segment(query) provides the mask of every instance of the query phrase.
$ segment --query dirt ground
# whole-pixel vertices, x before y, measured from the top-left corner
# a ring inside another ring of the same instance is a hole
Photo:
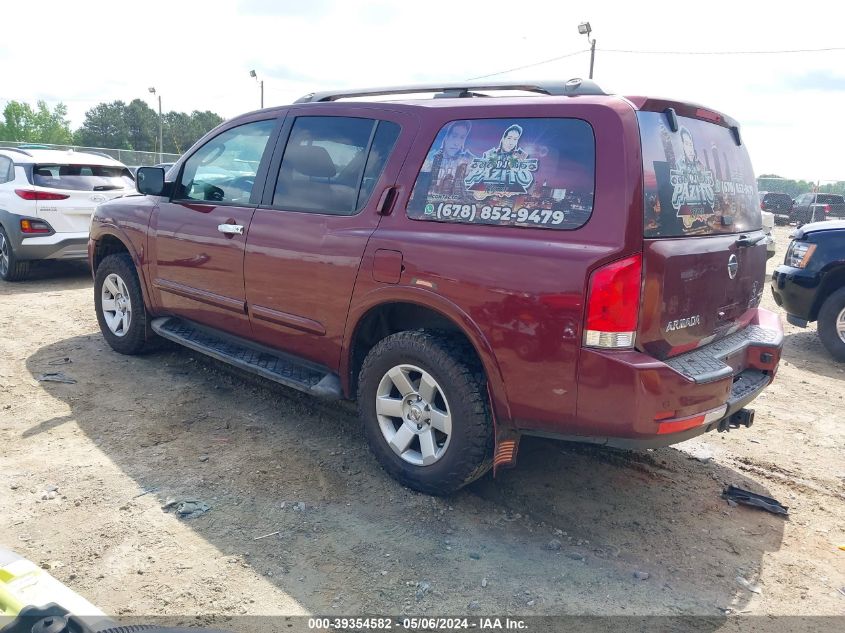
[[[406,490],[382,472],[369,453],[350,404],[323,404],[293,391],[238,374],[217,363],[178,348],[132,358],[114,354],[101,337],[94,317],[91,278],[82,264],[45,267],[29,282],[0,286],[0,545],[31,559],[111,615],[266,614],[702,614],[845,614],[845,518],[845,368],[828,357],[814,331],[788,326],[783,361],[775,384],[755,403],[757,418],[752,429],[705,436],[674,448],[632,453],[533,439],[523,441],[518,469],[480,480],[450,499],[435,499]],[[730,507],[719,495],[731,483],[776,498],[791,509],[789,519],[746,507]],[[186,519],[163,507],[170,500],[199,500],[211,508],[200,516]],[[778,255],[768,263],[771,270],[783,258],[789,229],[777,227]],[[76,383],[37,382],[39,375],[58,370]],[[763,305],[776,309],[767,289]]]

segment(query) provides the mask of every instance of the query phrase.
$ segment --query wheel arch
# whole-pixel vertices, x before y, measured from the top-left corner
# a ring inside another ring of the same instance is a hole
[[[836,266],[826,271],[815,297],[809,321],[817,321],[819,313],[824,303],[828,297],[839,289],[845,287],[845,262],[836,264]]]
[[[344,391],[353,396],[357,389],[357,374],[367,353],[380,340],[392,333],[428,327],[434,329],[453,331],[465,338],[475,352],[487,379],[496,425],[510,426],[511,415],[501,372],[492,347],[484,335],[470,317],[457,306],[441,296],[426,290],[400,290],[394,287],[376,290],[368,295],[366,301],[359,303],[350,310],[342,351],[340,373]]]
[[[92,275],[96,276],[97,269],[105,257],[114,254],[125,252],[130,256],[140,283],[139,283],[145,306],[148,312],[151,312],[151,303],[146,278],[141,261],[130,240],[112,227],[98,232],[96,238],[92,233],[89,249]]]

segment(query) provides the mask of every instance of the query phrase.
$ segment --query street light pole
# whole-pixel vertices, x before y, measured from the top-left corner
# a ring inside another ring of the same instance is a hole
[[[596,41],[595,39],[590,37],[591,31],[591,26],[589,22],[584,22],[578,25],[578,30],[579,34],[586,35],[591,45],[590,65],[589,74],[589,78],[592,79],[593,75]]]
[[[162,106],[161,98],[160,94],[156,94],[156,90],[153,86],[149,88],[149,93],[156,95],[158,98],[158,106],[159,128],[159,137],[158,141],[159,149],[159,163],[163,163],[163,129]]]
[[[262,110],[264,107],[264,81],[258,79],[255,69],[250,71],[250,76],[254,78],[260,85],[260,106]]]

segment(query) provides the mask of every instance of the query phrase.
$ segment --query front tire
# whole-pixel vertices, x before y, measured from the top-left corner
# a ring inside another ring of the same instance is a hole
[[[826,299],[819,312],[818,321],[818,334],[823,344],[836,361],[845,362],[845,288],[840,288]]]
[[[120,253],[107,256],[100,264],[96,271],[94,287],[96,316],[103,336],[112,349],[122,354],[131,355],[139,354],[154,347],[157,336],[149,326],[140,285],[133,261],[127,253]]]
[[[0,279],[10,282],[23,280],[28,276],[30,268],[30,261],[18,261],[12,245],[4,228],[0,225]]]
[[[393,334],[380,341],[367,355],[359,375],[358,406],[369,445],[383,469],[405,486],[424,493],[436,495],[450,494],[485,474],[491,465],[493,450],[493,426],[484,374],[471,346],[463,339],[441,332],[418,330]]]

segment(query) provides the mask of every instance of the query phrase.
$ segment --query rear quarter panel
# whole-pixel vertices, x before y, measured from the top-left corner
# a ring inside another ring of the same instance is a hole
[[[642,159],[635,111],[624,100],[602,101],[580,98],[562,103],[538,99],[530,104],[520,103],[518,117],[570,117],[584,120],[592,126],[596,142],[595,198],[592,216],[584,226],[575,230],[490,226],[411,220],[406,213],[406,204],[434,136],[450,119],[515,118],[513,105],[466,106],[454,109],[431,108],[423,119],[419,140],[409,152],[399,179],[399,193],[391,214],[383,219],[368,245],[352,298],[351,324],[365,311],[361,307],[413,294],[419,302],[461,316],[463,326],[485,363],[498,420],[526,430],[563,432],[575,421],[577,405],[577,370],[581,347],[585,289],[591,269],[642,249]],[[371,274],[373,253],[377,248],[402,251],[404,266],[399,283],[387,291]]]

